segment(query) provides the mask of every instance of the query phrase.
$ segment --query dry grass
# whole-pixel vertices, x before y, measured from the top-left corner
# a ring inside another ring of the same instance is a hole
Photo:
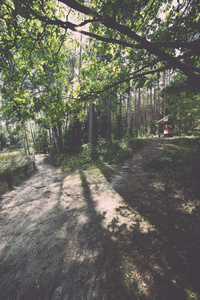
[[[5,172],[7,170],[11,168],[13,169],[17,164],[22,156],[22,154],[18,151],[15,151],[11,152],[5,152],[0,154],[0,174]]]
[[[11,168],[17,163],[15,159],[16,158],[20,159],[19,158],[21,155],[22,154],[18,151],[15,151],[11,152],[6,152],[0,153],[0,175],[3,175],[4,172],[10,168]],[[7,184],[6,182],[6,178],[5,176],[1,176],[0,179],[0,194],[1,194],[8,190]],[[18,172],[18,178],[21,178]],[[14,182],[16,181],[15,179]]]
[[[18,157],[22,154],[18,151],[16,151],[12,152],[0,153],[0,162],[11,159],[11,158],[16,157]]]

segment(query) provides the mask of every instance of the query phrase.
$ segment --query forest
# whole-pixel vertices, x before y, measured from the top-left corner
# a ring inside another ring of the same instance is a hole
[[[199,135],[199,84],[200,80],[199,61],[200,44],[199,29],[199,1],[137,1],[85,1],[11,1],[1,0],[0,72],[1,76],[1,107],[0,144],[1,150],[8,148],[15,149],[23,148],[26,155],[32,152],[62,154],[79,153],[85,144],[94,147],[102,139],[108,141],[119,140],[126,137],[139,137],[157,135],[163,132],[162,125],[158,126],[156,122],[170,113],[172,120],[180,121],[175,127],[175,134]]]
[[[3,268],[0,272],[0,289],[4,299],[54,299],[157,300],[200,300],[199,238],[200,234],[200,201],[199,197],[200,167],[200,4],[198,0],[0,0],[0,210],[2,214],[2,225],[6,232],[0,254]],[[25,283],[23,275],[15,275],[25,264],[25,276],[31,280]],[[25,176],[19,172],[25,165]],[[35,261],[32,266],[32,251]],[[50,254],[43,256],[48,249]],[[13,239],[7,240],[11,234]]]

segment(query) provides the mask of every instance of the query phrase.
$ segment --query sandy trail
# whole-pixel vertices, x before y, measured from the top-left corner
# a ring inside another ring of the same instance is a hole
[[[0,246],[0,299],[21,300],[38,299],[108,299],[105,291],[102,287],[104,279],[101,268],[101,258],[103,249],[104,231],[116,214],[116,207],[122,204],[123,200],[114,190],[102,174],[97,174],[92,171],[88,173],[80,172],[67,177],[61,171],[45,163],[43,155],[36,155],[37,170],[30,178],[10,192],[6,193],[1,201],[0,222],[1,241]]]
[[[134,300],[178,300],[195,299],[189,296],[195,294],[199,287],[200,266],[196,263],[199,256],[200,224],[200,199],[195,197],[189,190],[174,181],[169,188],[168,177],[162,174],[142,169],[142,164],[161,152],[163,141],[158,139],[151,139],[145,147],[131,158],[125,162],[117,174],[107,177],[111,173],[108,166],[104,166],[88,171],[78,171],[70,175],[64,174],[61,170],[46,163],[44,155],[36,155],[36,162],[37,170],[25,181],[11,191],[4,194],[0,201],[0,300]]]

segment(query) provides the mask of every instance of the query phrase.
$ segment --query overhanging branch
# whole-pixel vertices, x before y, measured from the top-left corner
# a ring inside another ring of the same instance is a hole
[[[177,58],[172,56],[168,54],[164,51],[157,45],[153,43],[148,41],[144,38],[142,38],[137,34],[131,30],[128,26],[119,24],[115,19],[111,18],[108,16],[104,17],[104,21],[102,21],[102,24],[108,28],[116,30],[121,33],[130,38],[138,44],[142,48],[146,50],[150,53],[158,57],[163,61],[165,61],[170,64],[173,68],[176,68],[180,70],[190,79],[191,79],[194,84],[195,84],[197,83],[195,82],[200,80],[199,76],[197,76],[189,66],[180,62]],[[101,20],[102,16],[90,8],[81,4],[74,0],[59,0],[59,1],[76,10],[86,15],[96,17],[96,18]]]
[[[146,50],[149,54],[153,54],[161,60],[166,62],[171,65],[174,69],[178,69],[182,71],[193,83],[197,82],[197,86],[199,86],[199,77],[194,70],[189,64],[185,64],[176,57],[173,56],[166,53],[163,48],[176,47],[180,45],[184,47],[190,47],[187,49],[195,49],[195,51],[198,51],[195,43],[180,44],[176,41],[169,46],[161,43],[153,43],[141,37],[130,28],[127,26],[119,23],[114,19],[108,16],[99,14],[93,9],[81,4],[74,0],[58,0],[67,5],[71,8],[88,16],[93,17],[93,20],[88,20],[77,25],[67,21],[65,22],[61,20],[55,18],[49,19],[46,15],[42,15],[36,12],[27,1],[26,4],[27,8],[32,15],[39,20],[47,24],[51,25],[55,25],[65,29],[69,29],[73,31],[78,32],[90,37],[104,42],[117,44],[135,49],[142,49]],[[77,29],[85,24],[91,22],[100,22],[108,28],[116,31],[123,34],[126,40],[130,40],[128,42],[126,41],[110,38],[105,37],[86,31]]]
[[[164,71],[165,70],[171,68],[169,67],[171,66],[167,65],[163,67],[161,67],[157,69],[152,70],[141,73],[140,74],[141,70],[138,70],[134,72],[132,76],[129,77],[116,82],[110,85],[109,85],[102,89],[97,91],[95,91],[81,97],[82,100],[90,98],[96,95],[102,94],[104,92],[108,90],[116,87],[124,83],[130,82],[130,80],[133,80],[144,77],[147,75],[148,75]]]
[[[29,8],[31,13],[38,19],[43,22],[50,25],[56,25],[61,27],[65,29],[65,30],[69,29],[73,31],[96,39],[105,42],[109,43],[118,44],[127,47],[141,49],[141,46],[136,44],[129,43],[121,40],[110,38],[106,38],[90,32],[82,30],[77,29],[77,27],[80,27],[85,25],[86,24],[85,22],[81,23],[78,25],[68,21],[65,22],[61,20],[57,19],[53,20],[49,19],[46,17],[39,15],[31,8]],[[99,21],[99,19],[93,19],[93,22]],[[103,20],[102,18],[101,23]],[[90,21],[88,20],[87,20],[88,22]]]

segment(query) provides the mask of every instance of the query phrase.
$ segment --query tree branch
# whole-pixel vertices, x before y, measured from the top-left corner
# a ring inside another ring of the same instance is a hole
[[[179,40],[172,42],[161,42],[155,43],[153,44],[159,47],[170,48],[185,48],[193,50],[196,53],[200,54],[200,39],[198,39],[190,42],[186,42],[178,41]]]
[[[101,19],[97,18],[98,19],[89,19],[84,21],[79,24],[75,25],[75,27],[81,27],[86,25],[90,23],[98,22],[102,22],[106,20],[102,18]]]
[[[199,81],[199,76],[193,73],[192,69],[189,66],[182,63],[178,60],[177,61],[176,57],[171,56],[162,50],[155,44],[146,40],[145,38],[141,38],[139,35],[134,32],[127,26],[119,24],[116,20],[107,16],[106,15],[106,20],[102,21],[102,24],[108,28],[114,29],[135,41],[144,49],[148,51],[150,53],[158,57],[163,61],[165,61],[170,64],[173,68],[176,68],[180,70],[190,79],[191,79],[195,86],[196,86],[196,81]],[[80,12],[86,15],[98,17],[96,18],[100,19],[103,17],[92,9],[81,4],[74,0],[59,0],[59,1]]]
[[[81,27],[84,22],[78,25],[68,21],[64,22],[64,21],[58,19],[52,20],[47,18],[43,16],[38,15],[32,8],[29,8],[31,13],[38,19],[41,21],[45,22],[46,24],[53,25],[57,25],[65,29],[65,30],[69,29],[73,31],[96,39],[104,42],[118,44],[127,47],[141,49],[143,48],[139,45],[126,42],[121,40],[110,38],[106,38],[93,33],[88,32],[83,30],[79,30],[75,27]],[[93,19],[93,20],[95,23],[97,19]],[[100,22],[101,22],[104,20],[102,19]]]
[[[166,53],[162,48],[178,47],[181,45],[176,41],[168,45],[160,43],[155,43],[151,42],[146,39],[141,37],[129,27],[116,22],[116,20],[108,16],[105,16],[105,12],[103,16],[102,16],[93,9],[83,5],[74,0],[58,0],[67,5],[71,8],[86,15],[94,17],[92,20],[88,20],[77,25],[67,21],[65,22],[61,20],[57,19],[49,19],[48,17],[39,14],[32,9],[31,5],[26,2],[27,8],[32,15],[39,20],[46,23],[46,24],[59,26],[65,29],[65,30],[69,28],[73,31],[78,32],[101,41],[109,43],[113,43],[121,45],[135,49],[143,49],[159,58],[162,61],[164,61],[171,65],[173,68],[181,70],[195,85],[196,82],[199,87],[199,76],[194,72],[193,68],[188,65],[183,63],[177,58],[173,56]],[[82,30],[79,30],[76,28],[90,22],[100,22],[109,29],[112,29],[121,33],[127,38],[133,41],[132,43],[121,40],[99,36],[99,35]],[[182,42],[181,46],[183,47],[188,46],[191,50],[193,49],[199,53],[195,42],[187,44]]]
[[[107,86],[101,90],[93,92],[82,97],[80,98],[83,100],[92,97],[96,95],[98,95],[108,90],[118,86],[123,83],[128,82],[131,80],[137,79],[143,77],[147,76],[145,75],[153,74],[159,72],[161,72],[165,70],[170,68],[170,66],[168,65],[165,66],[154,70],[147,71],[141,74],[142,73],[138,74],[142,70],[138,70],[133,73],[133,76],[131,76],[128,78],[123,79],[112,84]]]

